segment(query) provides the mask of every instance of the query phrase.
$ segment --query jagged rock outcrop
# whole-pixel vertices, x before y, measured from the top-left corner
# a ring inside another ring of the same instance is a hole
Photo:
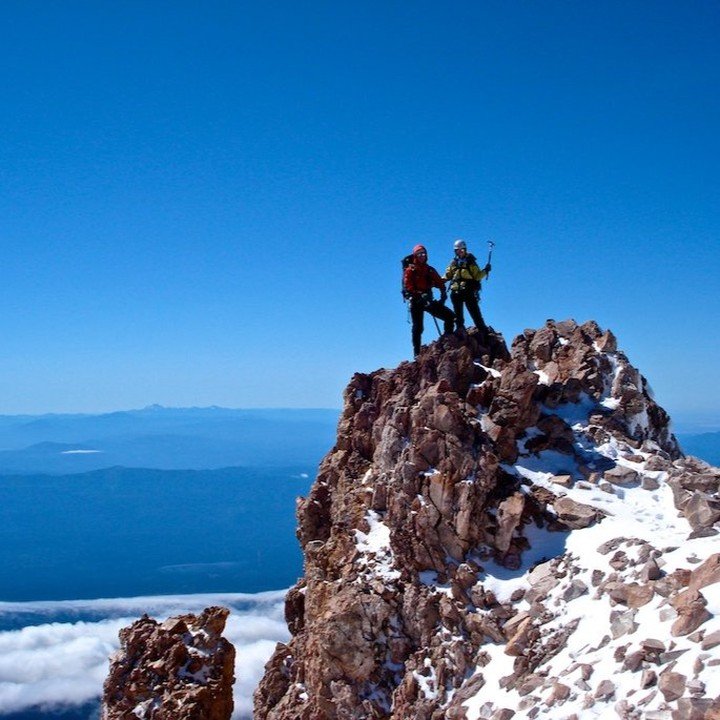
[[[720,663],[720,595],[717,534],[719,471],[682,454],[670,430],[668,415],[655,403],[645,380],[618,349],[613,335],[590,323],[548,322],[541,330],[525,332],[508,348],[494,332],[486,348],[472,330],[467,338],[445,337],[423,350],[415,362],[353,378],[347,389],[335,447],[323,461],[309,496],[298,504],[299,537],[305,556],[305,576],[287,595],[286,616],[293,638],[276,649],[254,698],[257,720],[412,718],[420,720],[532,717],[553,707],[557,717],[579,717],[587,709],[637,719],[652,711],[679,718],[715,717],[720,710],[714,667]]]
[[[198,616],[190,614],[174,617],[160,623],[146,615],[129,627],[120,631],[121,648],[111,660],[110,671],[104,685],[102,720],[229,720],[233,710],[232,686],[234,681],[234,648],[222,635],[228,613],[227,608],[209,607]]]

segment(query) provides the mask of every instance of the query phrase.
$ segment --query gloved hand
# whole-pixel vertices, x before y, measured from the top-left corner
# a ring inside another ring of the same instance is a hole
[[[489,274],[491,270],[491,264],[489,263],[487,263],[484,269],[485,274]]]

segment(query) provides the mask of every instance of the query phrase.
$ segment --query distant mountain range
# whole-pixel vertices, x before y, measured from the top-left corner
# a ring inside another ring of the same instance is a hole
[[[214,469],[226,467],[273,467],[315,464],[333,447],[339,411],[335,409],[235,409],[217,407],[195,408],[171,408],[155,405],[143,409],[94,414],[0,415],[0,474],[71,474],[113,467],[168,469]],[[697,456],[715,465],[720,465],[720,432],[690,433],[676,434],[685,453]]]
[[[334,443],[339,410],[330,409],[282,409],[244,410],[215,407],[201,408],[171,408],[152,406],[142,409],[99,414],[76,414],[0,416],[0,474],[69,474],[117,466],[165,469],[207,469],[244,466],[263,467],[317,464]]]

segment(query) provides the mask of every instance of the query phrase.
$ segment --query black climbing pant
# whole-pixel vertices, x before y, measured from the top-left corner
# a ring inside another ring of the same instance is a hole
[[[488,337],[488,330],[480,312],[478,297],[476,291],[469,289],[462,289],[455,291],[451,291],[450,298],[454,309],[456,320],[456,325],[458,330],[464,327],[464,316],[463,305],[465,305],[475,325],[479,331],[483,340],[487,343]]]
[[[444,334],[452,333],[455,319],[455,315],[450,309],[440,302],[436,300],[429,301],[422,296],[413,296],[410,300],[410,311],[412,322],[412,339],[414,355],[418,356],[421,346],[421,339],[424,328],[424,313],[426,312],[444,321]]]

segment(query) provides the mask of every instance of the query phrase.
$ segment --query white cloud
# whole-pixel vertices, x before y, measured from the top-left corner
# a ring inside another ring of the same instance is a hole
[[[235,719],[249,717],[252,711],[252,694],[276,643],[288,639],[288,633],[283,617],[283,592],[252,594],[205,595],[78,601],[19,603],[0,603],[0,617],[6,625],[16,614],[35,624],[0,633],[0,714],[37,707],[80,705],[100,697],[103,683],[108,671],[108,658],[118,647],[118,632],[145,612],[159,619],[172,615],[199,611],[210,605],[224,605],[232,609],[224,635],[236,648]],[[60,622],[55,619],[79,616],[75,622]],[[98,618],[90,622],[82,617]]]

